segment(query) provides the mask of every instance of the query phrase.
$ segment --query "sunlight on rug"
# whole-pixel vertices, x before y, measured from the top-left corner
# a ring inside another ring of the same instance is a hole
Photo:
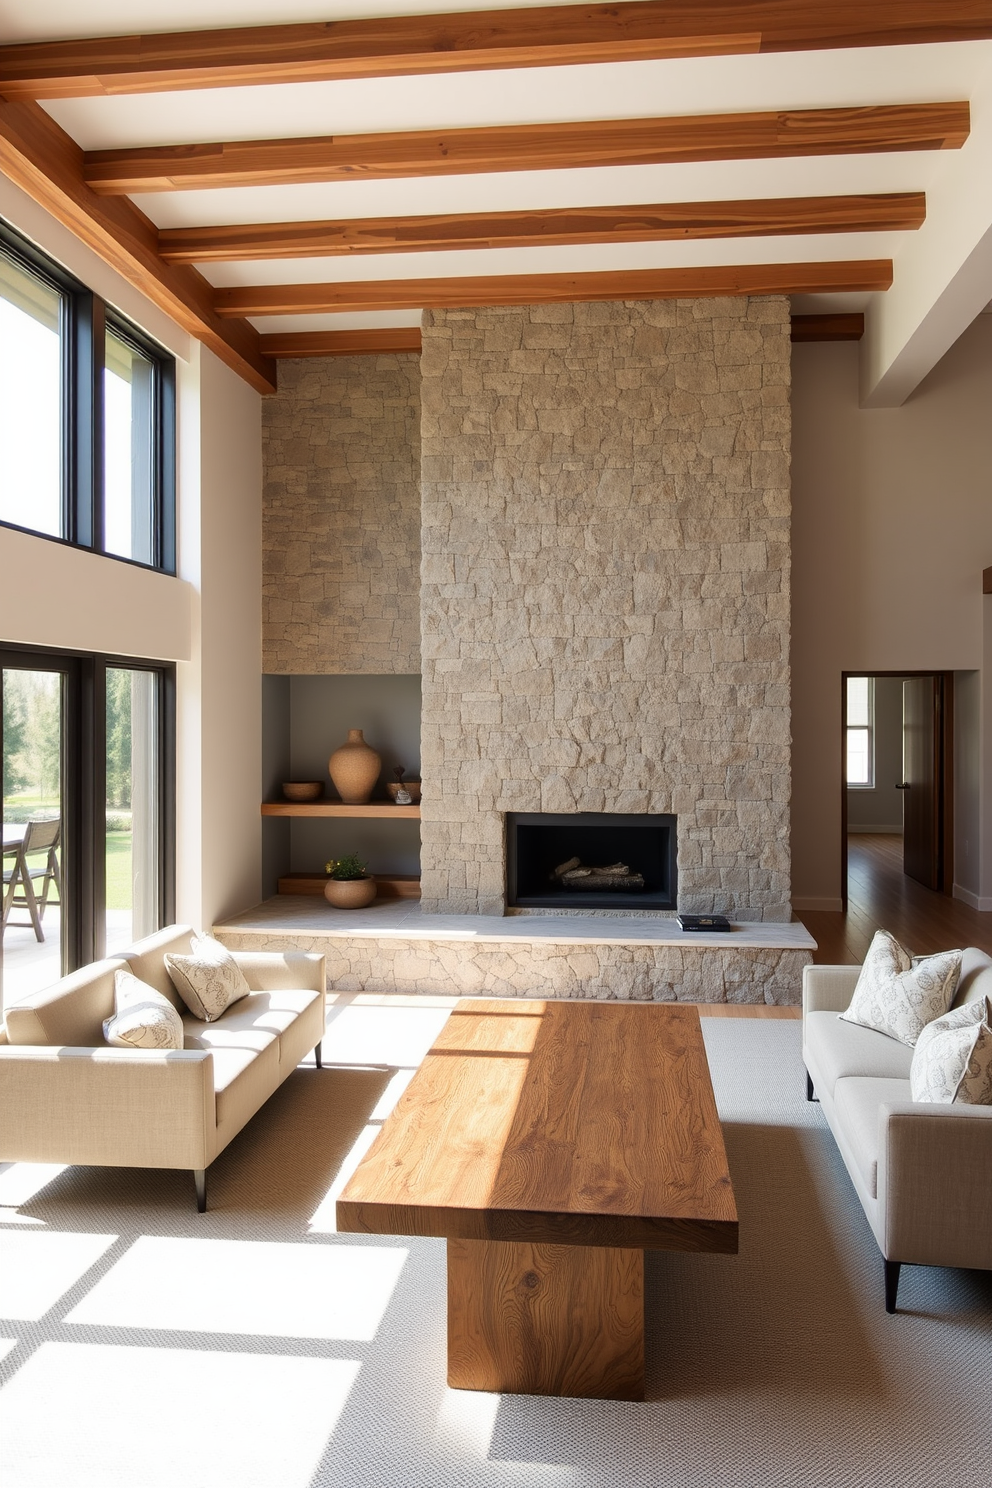
[[[739,1256],[650,1253],[647,1262],[648,1402],[641,1404],[471,1394],[447,1389],[445,1376],[445,1253],[443,1241],[335,1234],[333,1198],[394,1105],[444,1017],[444,1009],[349,1005],[332,1007],[323,1070],[298,1069],[210,1169],[210,1210],[197,1215],[188,1174],[11,1165],[0,1178],[0,1382],[0,1482],[8,1488],[514,1488],[985,1488],[992,1451],[988,1385],[992,1338],[992,1275],[907,1267],[896,1317],[883,1312],[881,1260],[819,1109],[804,1099],[798,1022],[704,1019],[703,1026],[741,1218]]]

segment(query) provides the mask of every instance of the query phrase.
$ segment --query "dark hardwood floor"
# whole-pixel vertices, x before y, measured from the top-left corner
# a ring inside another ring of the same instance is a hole
[[[902,836],[881,834],[852,834],[849,838],[849,908],[847,913],[819,911],[797,914],[819,944],[813,960],[819,964],[861,964],[875,931],[880,928],[891,931],[913,954],[928,954],[944,949],[972,945],[992,954],[992,913],[975,910],[948,895],[929,891],[902,872]]]

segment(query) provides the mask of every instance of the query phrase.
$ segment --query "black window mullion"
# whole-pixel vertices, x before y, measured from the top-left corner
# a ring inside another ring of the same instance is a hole
[[[103,442],[103,397],[105,314],[103,302],[95,295],[80,292],[72,297],[70,351],[72,399],[68,420],[69,440],[68,541],[102,552],[104,541],[103,494],[104,447]]]

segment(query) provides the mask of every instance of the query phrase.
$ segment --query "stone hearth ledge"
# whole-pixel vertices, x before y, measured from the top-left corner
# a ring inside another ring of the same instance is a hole
[[[326,955],[328,990],[435,995],[791,1005],[801,1003],[802,968],[811,962],[816,943],[801,923],[740,923],[730,933],[684,934],[671,919],[610,919],[605,916],[500,917],[426,914],[418,903],[388,902],[360,911],[334,910],[316,898],[280,895],[215,925],[212,933],[231,950],[306,950]]]

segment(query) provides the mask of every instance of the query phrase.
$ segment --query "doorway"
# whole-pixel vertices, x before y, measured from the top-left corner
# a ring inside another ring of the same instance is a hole
[[[950,895],[953,885],[953,672],[877,672],[842,674],[842,899],[845,912],[849,904],[849,834],[868,833],[900,839],[903,873],[931,891]]]

